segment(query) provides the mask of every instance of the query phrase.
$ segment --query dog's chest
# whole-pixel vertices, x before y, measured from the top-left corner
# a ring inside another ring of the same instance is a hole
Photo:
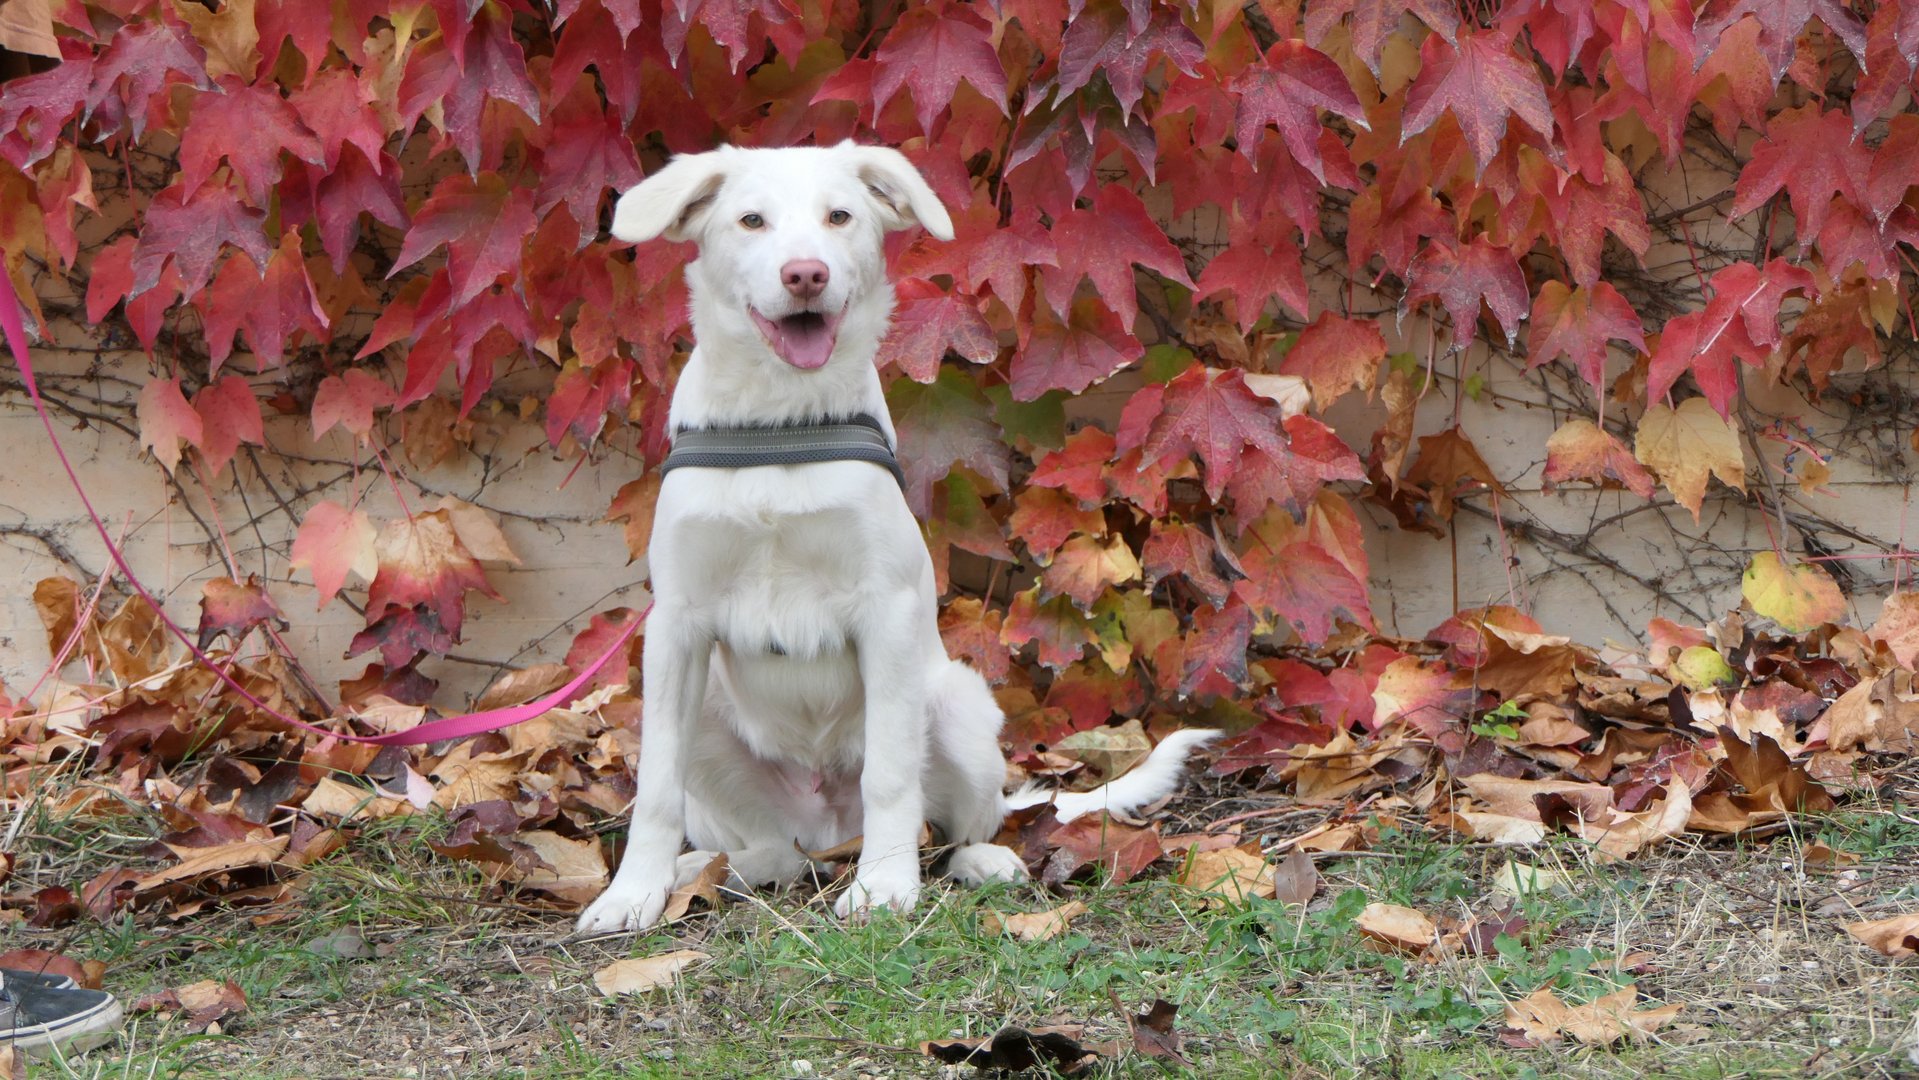
[[[685,595],[693,598],[714,637],[744,656],[765,652],[806,659],[839,652],[844,648],[859,606],[862,580],[860,530],[844,513],[737,513],[684,521],[674,547],[691,555],[673,567]]]

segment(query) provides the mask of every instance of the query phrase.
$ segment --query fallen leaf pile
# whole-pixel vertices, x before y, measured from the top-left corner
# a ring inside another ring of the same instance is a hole
[[[1919,746],[1911,604],[1895,603],[1869,632],[1822,623],[1800,634],[1778,628],[1794,611],[1825,608],[1755,562],[1754,603],[1773,615],[1732,614],[1705,628],[1654,620],[1644,655],[1602,657],[1505,606],[1462,611],[1416,642],[1349,630],[1320,649],[1255,660],[1251,694],[1207,718],[1236,728],[1209,768],[1249,790],[1273,790],[1324,813],[1319,824],[1287,835],[1228,826],[1166,836],[1156,822],[1096,813],[1062,825],[1045,805],[1009,814],[999,835],[1048,887],[1088,879],[1120,882],[1162,865],[1201,908],[1309,902],[1319,883],[1311,855],[1367,848],[1382,828],[1424,822],[1471,840],[1523,849],[1555,835],[1576,838],[1597,861],[1624,859],[1682,834],[1738,835],[1830,809]],[[138,860],[77,880],[0,893],[0,921],[45,928],[132,912],[181,920],[214,905],[251,909],[263,925],[299,910],[303,868],[348,846],[370,821],[432,815],[429,843],[442,856],[478,864],[496,891],[564,910],[585,903],[606,884],[610,859],[598,832],[630,802],[640,703],[617,662],[571,704],[504,731],[431,747],[379,749],[284,729],[168,646],[144,600],[110,603],[56,577],[34,591],[52,649],[71,656],[61,682],[0,716],[0,766],[8,799],[42,798],[50,815],[125,829],[133,806],[150,807],[164,825]],[[1037,743],[1055,713],[1069,714],[1101,686],[1064,675],[1043,693],[1010,680],[1000,690],[1014,775],[1085,789],[1133,767],[1171,721],[1155,713]],[[318,715],[320,693],[263,642],[277,615],[256,587],[229,582],[207,593],[201,632],[241,683],[276,709]],[[406,728],[430,718],[418,673],[375,665],[339,689],[345,716],[327,721],[365,734]],[[553,690],[605,650],[633,612],[597,615],[559,663],[505,673],[475,705],[515,705]],[[1485,925],[1441,924],[1375,903],[1359,921],[1371,947],[1415,956],[1470,948]],[[1046,911],[987,917],[987,930],[1035,941],[1063,933],[1084,908],[1073,901]],[[669,904],[669,920],[719,906],[728,870],[718,859]],[[1550,875],[1516,861],[1502,886],[1510,899],[1551,885]],[[1896,957],[1911,936],[1859,936]],[[847,863],[859,850],[852,838],[816,859]],[[0,855],[0,890],[13,863]]]

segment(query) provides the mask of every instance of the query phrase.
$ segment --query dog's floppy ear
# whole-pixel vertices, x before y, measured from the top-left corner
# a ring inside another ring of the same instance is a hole
[[[676,242],[689,239],[726,177],[726,157],[719,152],[675,156],[667,165],[621,195],[616,204],[610,232],[616,239],[638,243],[662,236]]]
[[[886,216],[886,225],[889,230],[905,228],[918,223],[936,238],[943,241],[954,239],[954,229],[949,214],[915,166],[900,152],[889,147],[859,146],[849,142],[840,144],[842,151],[850,155],[855,173],[874,195]]]

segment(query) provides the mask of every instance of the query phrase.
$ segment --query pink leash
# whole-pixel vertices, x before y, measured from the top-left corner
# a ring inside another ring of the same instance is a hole
[[[233,692],[265,714],[285,724],[333,739],[378,745],[417,745],[466,737],[522,723],[566,703],[613,657],[623,651],[652,608],[650,603],[624,628],[609,648],[563,687],[535,701],[515,706],[453,716],[422,723],[408,730],[369,737],[330,731],[280,713],[256,697],[199,648],[191,637],[167,616],[162,607],[136,577],[92,505],[62,447],[34,377],[19,302],[8,275],[0,271],[4,294],[0,299],[0,323],[25,386],[60,461],[107,550],[134,590],[148,602],[157,616],[203,666],[214,672]]]

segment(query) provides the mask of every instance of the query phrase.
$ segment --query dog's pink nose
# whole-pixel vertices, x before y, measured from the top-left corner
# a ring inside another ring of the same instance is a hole
[[[829,268],[821,260],[790,260],[781,269],[782,282],[787,291],[801,300],[812,300],[822,294],[828,283],[830,276]]]

